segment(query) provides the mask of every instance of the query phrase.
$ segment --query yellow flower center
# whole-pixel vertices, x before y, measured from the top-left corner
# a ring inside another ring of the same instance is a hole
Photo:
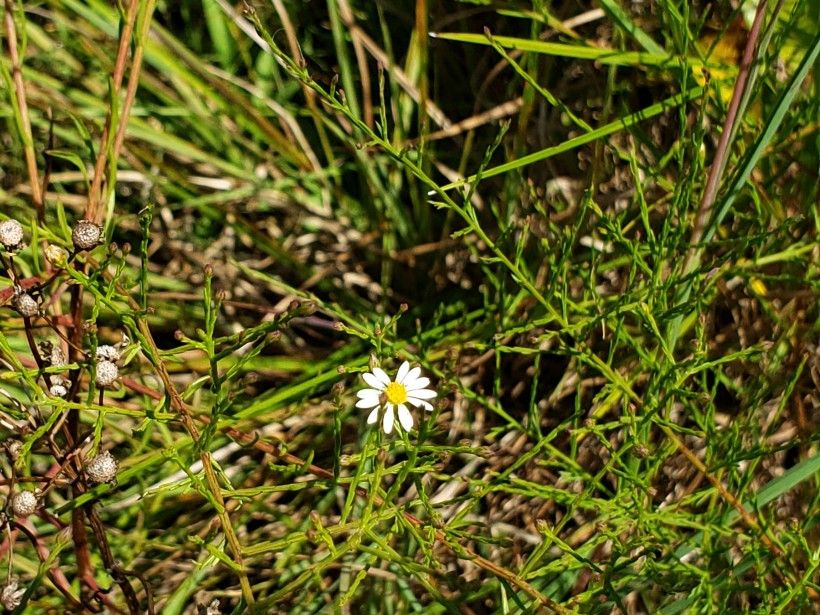
[[[397,405],[407,403],[407,390],[404,385],[397,382],[390,382],[384,390],[385,397],[389,403]]]

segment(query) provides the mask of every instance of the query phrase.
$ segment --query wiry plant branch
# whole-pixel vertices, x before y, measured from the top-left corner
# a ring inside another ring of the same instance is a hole
[[[733,133],[741,101],[745,94],[762,24],[767,8],[768,0],[761,0],[758,4],[754,21],[749,32],[725,121],[703,193],[689,243],[690,249],[684,271],[689,272],[696,266],[702,249],[699,244],[710,218],[717,193],[721,176],[726,166],[729,155],[730,138]]]
[[[16,27],[14,21],[12,0],[4,0],[4,20],[8,51],[12,66],[12,78],[14,83],[16,100],[19,116],[20,129],[23,139],[25,157],[31,191],[32,201],[38,214],[38,219],[42,219],[44,207],[35,151],[26,95],[25,84],[23,80],[22,67],[19,55]]]
[[[111,143],[110,139],[112,123],[115,115],[115,109],[113,105],[107,112],[105,124],[101,135],[99,149],[95,163],[93,179],[86,206],[85,218],[89,220],[96,220],[101,194],[102,185],[105,175],[105,168]],[[118,101],[127,61],[128,51],[131,44],[131,38],[137,15],[140,0],[130,0],[120,35],[118,49],[111,81],[112,87],[111,97],[113,101]],[[113,158],[116,165],[116,157]]]

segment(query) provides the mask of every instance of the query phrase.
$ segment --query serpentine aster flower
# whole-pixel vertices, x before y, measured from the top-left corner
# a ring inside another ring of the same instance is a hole
[[[367,418],[367,424],[374,424],[382,415],[382,428],[386,434],[391,434],[397,416],[401,428],[408,432],[414,425],[413,418],[407,406],[410,405],[430,411],[434,408],[427,400],[437,397],[434,390],[426,388],[430,383],[429,378],[421,376],[421,367],[412,367],[405,360],[399,368],[394,381],[378,366],[371,372],[362,373],[362,377],[370,387],[357,392],[359,400],[356,404],[357,408],[372,409]]]

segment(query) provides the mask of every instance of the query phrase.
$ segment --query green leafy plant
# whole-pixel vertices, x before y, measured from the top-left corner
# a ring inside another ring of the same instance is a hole
[[[3,1],[0,111],[6,128],[0,153],[0,439],[0,553],[5,564],[0,603],[10,612],[247,613],[554,613],[808,612],[818,604],[818,275],[818,103],[816,11],[808,0],[743,7],[678,3],[353,2],[222,2]]]

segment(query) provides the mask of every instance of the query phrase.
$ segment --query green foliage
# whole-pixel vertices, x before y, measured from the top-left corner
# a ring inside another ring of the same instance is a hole
[[[2,43],[0,219],[15,218],[26,228],[26,249],[2,253],[0,291],[0,438],[22,448],[1,458],[0,503],[20,485],[39,488],[42,515],[0,521],[14,540],[0,551],[26,591],[19,613],[76,608],[80,601],[125,612],[195,613],[218,599],[222,613],[533,613],[808,612],[817,605],[820,340],[818,304],[818,108],[816,8],[807,0],[767,7],[744,91],[733,97],[754,13],[701,3],[586,3],[275,1],[266,3],[43,0],[5,3]],[[380,366],[392,376],[403,360],[421,366],[439,395],[432,413],[414,409],[415,430],[384,435],[355,407],[363,373]],[[119,381],[101,392],[94,384],[95,348],[120,342]],[[120,463],[116,483],[87,484],[81,464],[99,450],[111,451]],[[71,228],[92,211],[100,216],[107,244],[75,254]],[[26,320],[10,307],[16,283],[37,290],[42,315]],[[67,350],[67,365],[43,365],[36,344],[48,340]],[[117,50],[131,18],[122,83],[117,83]],[[101,153],[108,157],[96,205],[93,171]],[[121,151],[116,152],[117,120],[131,105]],[[703,198],[707,176],[720,168],[714,201]],[[48,393],[58,376],[72,385],[64,398]],[[61,266],[48,259],[56,246],[71,254]]]

